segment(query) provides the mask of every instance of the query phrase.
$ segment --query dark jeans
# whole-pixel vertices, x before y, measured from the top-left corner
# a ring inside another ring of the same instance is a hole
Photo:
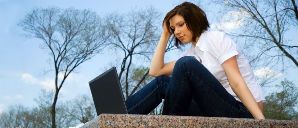
[[[156,78],[133,95],[126,100],[126,104],[129,114],[147,114],[160,104],[163,98],[164,100],[163,114],[166,115],[200,116],[217,117],[253,118],[244,105],[240,102],[236,100],[233,96],[229,94],[221,84],[204,66],[193,57],[186,56],[179,59],[176,63],[173,70],[172,77],[162,76]]]

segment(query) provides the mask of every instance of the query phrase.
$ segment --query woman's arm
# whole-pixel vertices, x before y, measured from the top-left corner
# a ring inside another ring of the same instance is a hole
[[[151,76],[169,75],[172,73],[174,65],[175,65],[175,61],[170,62],[166,64],[164,64],[164,60],[165,50],[167,46],[168,41],[170,36],[170,34],[164,24],[163,26],[163,31],[160,38],[159,42],[155,50],[155,52],[152,59],[150,67],[149,74]]]
[[[253,116],[256,119],[265,119],[265,118],[260,107],[259,107],[252,94],[248,88],[245,82],[240,73],[236,58],[236,56],[234,56],[229,59],[225,61],[222,65],[227,76],[229,82],[232,89],[240,99],[242,102]]]
[[[263,113],[263,110],[264,106],[263,101],[259,101],[261,102],[257,102],[259,107]]]

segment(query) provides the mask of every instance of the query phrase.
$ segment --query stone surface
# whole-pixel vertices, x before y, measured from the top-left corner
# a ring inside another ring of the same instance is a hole
[[[98,128],[98,127],[102,128],[106,127],[123,128],[137,128],[158,127],[156,128],[173,127],[185,128],[196,127],[206,127],[210,128],[218,127],[223,128],[221,127],[233,128],[231,127],[240,128],[298,128],[298,120],[268,120],[270,119],[262,120],[246,119],[234,118],[230,118],[208,117],[202,117],[180,116],[175,116],[153,115],[141,115],[119,114],[103,114],[82,126],[82,128]]]

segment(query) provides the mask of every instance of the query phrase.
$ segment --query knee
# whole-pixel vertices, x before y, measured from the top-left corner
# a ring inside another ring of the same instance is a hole
[[[183,57],[182,57],[176,61],[174,69],[175,68],[182,68],[191,67],[191,65],[194,65],[200,62],[198,60],[197,61],[195,57],[191,56],[185,56]]]
[[[160,76],[159,76],[154,79],[159,83],[164,83],[168,81],[169,79],[169,77],[164,75]]]
[[[155,78],[155,82],[157,83],[157,87],[161,90],[162,93],[161,93],[163,97],[165,93],[167,88],[168,88],[169,83],[170,79],[170,77],[163,75],[161,76],[159,76]]]

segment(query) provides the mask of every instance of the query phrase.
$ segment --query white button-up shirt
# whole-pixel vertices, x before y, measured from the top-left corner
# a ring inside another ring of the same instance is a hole
[[[255,77],[253,72],[250,67],[249,63],[245,56],[239,52],[238,52],[235,44],[231,38],[222,32],[216,31],[206,31],[202,33],[196,45],[185,51],[181,56],[193,56],[207,68],[217,79],[222,85],[236,100],[240,101],[236,94],[232,90],[229,82],[223,68],[221,64],[228,59],[236,55],[238,65],[240,72],[252,94],[257,102],[264,100],[264,96],[263,95],[262,90]]]

